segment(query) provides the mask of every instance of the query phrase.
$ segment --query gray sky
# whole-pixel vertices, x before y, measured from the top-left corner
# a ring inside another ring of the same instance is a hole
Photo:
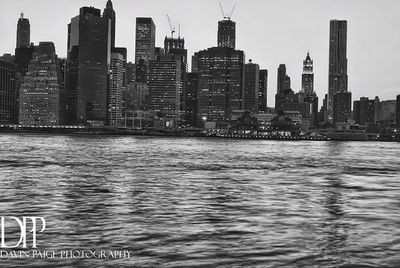
[[[400,0],[232,0],[221,0],[226,10],[230,10],[236,1],[237,6],[232,18],[237,24],[237,48],[246,52],[246,61],[250,59],[269,70],[268,106],[273,106],[276,89],[276,78],[278,64],[285,63],[292,82],[292,89],[297,92],[301,86],[302,62],[308,49],[314,62],[315,88],[320,99],[320,106],[328,85],[328,63],[329,19],[346,19],[348,23],[348,63],[349,89],[353,94],[353,100],[363,96],[372,98],[377,95],[382,99],[395,99],[395,95],[400,94],[400,15]],[[163,38],[170,33],[166,13],[170,16],[173,22],[181,24],[181,36],[185,38],[189,59],[196,51],[216,45],[217,22],[222,16],[217,0],[113,0],[114,8],[117,14],[116,45],[128,48],[128,59],[134,61],[135,18],[139,16],[151,16],[156,24],[157,46],[163,46]],[[71,18],[79,14],[79,8],[83,6],[93,6],[104,9],[107,0],[2,0],[2,16],[0,16],[0,53],[14,53],[17,21],[22,11],[31,21],[31,41],[37,43],[41,41],[54,41],[57,53],[60,57],[66,57],[67,25]]]

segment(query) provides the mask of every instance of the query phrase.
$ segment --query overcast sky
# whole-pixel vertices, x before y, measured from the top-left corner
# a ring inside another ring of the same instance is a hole
[[[302,62],[308,50],[314,62],[315,86],[321,104],[328,85],[328,65],[329,23],[330,19],[344,19],[348,21],[348,63],[349,89],[353,94],[353,100],[363,96],[372,98],[377,95],[382,99],[394,99],[400,92],[400,0],[238,0],[220,0],[227,11],[237,2],[237,6],[232,17],[237,24],[237,48],[246,52],[246,60],[251,59],[261,67],[269,69],[268,105],[274,107],[274,95],[276,91],[277,69],[279,64],[285,63],[292,82],[292,89],[297,92],[301,87]],[[189,59],[196,51],[216,45],[217,23],[223,17],[217,0],[114,0],[113,5],[117,15],[116,46],[128,47],[128,60],[134,61],[135,18],[141,16],[151,16],[156,24],[157,46],[163,46],[164,37],[170,34],[167,13],[176,25],[181,22],[181,36],[185,38]],[[21,12],[31,21],[31,41],[37,43],[41,41],[54,41],[57,53],[60,57],[66,57],[67,26],[71,18],[79,14],[79,8],[83,6],[93,6],[104,10],[106,0],[2,0],[2,16],[0,16],[0,54],[14,52],[16,40],[16,25]]]

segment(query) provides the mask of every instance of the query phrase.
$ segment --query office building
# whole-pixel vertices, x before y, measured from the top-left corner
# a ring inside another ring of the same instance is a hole
[[[118,52],[111,52],[111,59],[109,79],[108,104],[108,125],[113,126],[120,126],[122,118],[122,112],[123,106],[122,100],[124,88],[125,74],[125,63],[126,61],[123,54]]]
[[[0,57],[0,124],[10,124],[14,123],[16,114],[15,116],[16,94],[16,72],[15,57],[9,54],[6,54]]]
[[[218,22],[218,26],[217,39],[218,47],[225,47],[235,49],[236,39],[236,23],[233,21],[229,19],[225,19]]]
[[[347,92],[348,90],[347,60],[347,21],[343,20],[330,20],[330,31],[329,54],[329,68],[328,101],[328,120],[331,122],[333,118],[333,105],[334,97],[337,92]]]
[[[136,32],[135,55],[135,62],[137,65],[140,59],[144,59],[146,65],[150,60],[154,60],[155,54],[155,45],[156,27],[152,19],[153,18],[149,18],[137,17],[136,20]]]
[[[333,121],[335,124],[338,123],[347,123],[351,118],[351,92],[342,91],[336,93],[333,100],[334,107],[333,108]]]
[[[244,101],[244,109],[249,111],[252,113],[257,114],[259,109],[259,82],[260,84],[259,77],[259,65],[255,63],[254,64],[250,58],[249,63],[245,64],[245,78]]]
[[[353,103],[353,116],[356,124],[365,125],[374,124],[375,110],[375,100],[371,100],[367,97],[363,97],[359,99],[361,100],[355,101]]]
[[[66,108],[65,101],[65,92],[62,86],[62,75],[58,59],[55,50],[53,42],[40,42],[34,51],[33,58],[30,63],[22,84],[20,90],[19,113],[19,123],[22,125],[33,125],[37,126],[44,125],[48,126],[53,125],[61,125],[65,123],[65,112]]]
[[[268,87],[268,70],[266,69],[260,69],[259,74],[259,92],[258,107],[259,113],[263,113],[267,112],[267,103],[268,97],[267,99]]]
[[[188,73],[187,78],[185,96],[185,119],[186,123],[192,126],[196,126],[197,124],[197,105],[198,95],[199,77],[198,73],[196,73],[190,72],[192,73]]]
[[[114,48],[115,48],[115,38],[116,20],[116,14],[114,10],[113,9],[113,5],[111,0],[108,0],[106,4],[106,7],[103,12],[103,16],[104,18],[108,18],[110,21],[111,30],[110,28],[111,39],[111,47]]]
[[[87,124],[95,126],[103,126],[107,121],[107,112],[108,70],[110,62],[111,50],[111,32],[109,28],[110,21],[107,17],[101,16],[101,11],[93,7],[81,7],[79,15],[71,19],[71,23],[68,26],[68,53],[67,76],[67,84],[69,100],[68,110],[71,124]]]
[[[244,66],[245,60],[244,51],[236,50],[226,47],[215,47],[197,52],[195,56],[198,60],[199,87],[198,94],[198,104],[197,115],[199,123],[204,120],[220,123],[228,122],[231,118],[234,110],[242,110],[244,107]]]

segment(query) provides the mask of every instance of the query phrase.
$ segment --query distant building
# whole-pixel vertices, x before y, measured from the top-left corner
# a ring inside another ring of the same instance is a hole
[[[313,62],[308,51],[306,58],[303,62],[302,85],[302,89],[300,93],[299,92],[300,101],[303,105],[302,114],[303,118],[308,118],[310,122],[310,126],[316,127],[318,124],[318,98],[314,89],[314,77],[313,66]]]
[[[285,64],[280,64],[278,68],[277,81],[277,93],[275,96],[275,109],[277,113],[288,111],[300,111],[298,95],[291,89],[291,81],[290,77],[286,74],[286,68]]]
[[[124,89],[125,63],[124,55],[122,53],[114,52],[111,55],[110,73],[109,80],[108,105],[108,125],[113,126],[118,126],[121,124],[122,116],[122,97]]]
[[[126,83],[128,83],[132,81],[135,81],[135,70],[136,68],[134,63],[130,62],[129,61],[126,65]]]
[[[371,100],[367,97],[363,97],[358,100],[359,101],[354,101],[353,106],[353,110],[354,110],[353,114],[354,118],[356,124],[365,125],[374,124],[375,110],[375,100]]]
[[[148,96],[149,104],[149,109],[155,111],[159,117],[164,119],[167,127],[177,126],[180,118],[180,94],[182,85],[181,82],[181,63],[180,59],[176,58],[172,55],[165,55],[157,60],[149,62],[148,76],[149,98]]]
[[[343,91],[341,92],[337,92],[334,97],[333,108],[333,121],[335,124],[339,123],[348,122],[351,118],[351,98],[352,100],[351,92],[347,92]]]
[[[306,58],[303,62],[302,84],[302,90],[306,96],[313,96],[315,92],[314,91],[314,80],[313,65],[313,61],[310,57],[310,55],[308,51],[307,54]]]
[[[397,94],[396,101],[396,124],[399,125],[400,125],[400,93],[398,96]]]
[[[140,59],[144,59],[146,64],[151,60],[154,60],[155,54],[155,47],[156,27],[152,19],[152,18],[137,17],[136,20],[136,34],[135,57],[135,63],[138,64]]]
[[[116,19],[116,14],[114,10],[113,9],[113,5],[111,0],[108,0],[106,4],[106,7],[103,12],[103,17],[107,18],[110,20],[111,24],[111,30],[110,28],[111,34],[111,47],[114,48],[115,48],[115,37]]]
[[[30,45],[30,24],[29,19],[25,18],[23,13],[21,13],[21,16],[19,20],[18,19],[17,31],[16,48],[25,47],[31,46]]]
[[[260,69],[259,74],[259,90],[258,109],[258,113],[265,113],[267,110],[267,105],[268,81],[268,70],[266,69]]]
[[[199,87],[198,96],[198,106],[197,113],[198,121],[201,122],[204,120],[222,123],[230,120],[234,110],[242,110],[244,105],[244,63],[245,59],[244,52],[236,49],[225,47],[213,47],[195,53],[195,56],[198,60]]]
[[[244,101],[244,109],[249,111],[254,114],[258,113],[259,109],[259,65],[255,63],[252,62],[252,60],[248,60],[250,61],[245,65],[245,78]]]
[[[225,19],[218,22],[218,31],[217,35],[218,47],[225,47],[235,49],[236,39],[236,23],[233,21],[229,19]]]
[[[396,121],[396,100],[390,100],[380,101],[378,97],[375,97],[375,101],[374,110],[375,110],[374,121],[375,124],[378,123],[386,122],[393,123]]]
[[[197,108],[198,95],[199,81],[199,77],[198,73],[195,73],[191,72],[193,73],[188,73],[186,85],[185,106],[185,119],[186,123],[191,125],[192,126],[196,126],[197,124],[197,112],[198,106]]]
[[[19,111],[20,109],[19,122],[22,125],[61,125],[65,123],[65,92],[62,86],[62,78],[61,71],[53,42],[40,42],[39,46],[35,47],[35,51],[20,89],[20,94]]]
[[[71,23],[68,26],[68,43],[67,80],[68,98],[69,124],[89,124],[95,126],[101,126],[107,123],[107,114],[108,75],[111,53],[111,31],[109,28],[109,18],[101,15],[101,11],[93,7],[81,7],[79,15],[71,19]]]
[[[328,114],[328,119],[331,123],[333,119],[333,105],[334,97],[337,92],[347,92],[348,90],[347,60],[347,21],[343,20],[330,20],[330,32],[329,55],[329,75],[328,98],[328,102],[327,106]]]
[[[15,116],[16,89],[16,72],[15,57],[8,54],[6,54],[0,57],[0,124],[10,124],[14,123],[16,115]]]
[[[143,110],[148,110],[148,105],[149,89],[147,84],[132,81],[127,84],[123,99],[124,101],[124,109],[135,111],[140,110],[145,111]]]

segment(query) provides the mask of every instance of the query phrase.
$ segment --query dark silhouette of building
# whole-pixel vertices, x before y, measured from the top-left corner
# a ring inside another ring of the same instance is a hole
[[[40,42],[34,51],[33,58],[30,63],[22,84],[20,89],[19,116],[19,123],[22,125],[61,125],[65,123],[66,106],[65,97],[65,92],[62,86],[63,78],[61,71],[60,64],[56,54],[53,42]]]
[[[294,111],[298,110],[298,97],[291,88],[291,82],[290,78],[286,73],[286,68],[285,64],[280,64],[278,68],[277,83],[277,93],[275,97],[275,109],[277,112],[282,111]]]
[[[306,58],[303,62],[302,85],[302,89],[300,93],[300,102],[304,103],[304,108],[302,112],[302,117],[310,119],[310,125],[316,127],[318,124],[318,98],[314,89],[314,77],[313,66],[313,62],[308,51]]]
[[[334,97],[337,92],[347,92],[348,90],[347,60],[347,21],[343,20],[330,20],[330,32],[329,55],[329,74],[328,97],[328,120],[332,122],[333,116]]]
[[[198,94],[199,78],[198,73],[195,73],[191,72],[193,73],[188,73],[187,78],[185,101],[185,119],[186,123],[192,126],[196,126],[197,124],[197,108]]]
[[[252,113],[258,113],[259,109],[259,82],[260,84],[259,77],[259,65],[255,63],[254,64],[250,58],[249,63],[245,64],[245,78],[244,101],[244,109],[249,111]]]
[[[374,100],[375,105],[374,106],[375,113],[374,116],[374,122],[375,124],[380,123],[388,123],[390,124],[395,123],[396,119],[396,100],[384,100],[380,101],[378,96],[376,96]]]
[[[136,20],[136,35],[135,58],[136,65],[140,59],[144,59],[146,63],[147,61],[154,60],[155,54],[155,45],[156,27],[152,19],[153,18],[149,18],[137,17]]]
[[[361,100],[355,101],[353,103],[353,116],[356,124],[365,125],[374,124],[375,108],[375,100],[371,100],[367,97],[363,97],[359,99]]]
[[[174,55],[174,58],[180,60],[181,64],[181,83],[182,83],[180,95],[180,109],[182,116],[185,112],[185,102],[187,79],[187,49],[185,49],[185,40],[179,36],[178,38],[169,37],[165,37],[164,42],[164,53],[168,55]],[[162,52],[160,52],[158,57],[161,57]]]
[[[110,73],[109,78],[108,101],[108,125],[113,126],[118,126],[122,124],[122,115],[123,105],[122,101],[125,84],[125,75],[126,55],[122,52],[113,51],[111,54]]]
[[[396,101],[396,124],[399,125],[400,125],[400,93],[398,96],[397,94]]]
[[[170,127],[175,126],[175,127],[179,124],[180,116],[180,94],[182,85],[181,80],[181,63],[180,58],[170,54],[162,56],[158,59],[149,62],[148,77],[148,84],[149,94],[148,98],[149,102],[149,109],[155,111],[159,117],[165,119],[166,126]]]
[[[268,70],[266,69],[260,69],[259,72],[259,91],[258,108],[258,112],[261,113],[265,113],[267,110],[267,103],[268,97],[267,99],[268,87]]]
[[[19,20],[18,19],[17,31],[16,48],[25,47],[31,46],[30,45],[30,24],[29,19],[25,18],[23,13],[21,13],[21,16]]]
[[[218,22],[218,30],[217,37],[218,47],[226,47],[230,48],[235,49],[236,39],[236,23],[233,21],[229,19],[225,19]]]
[[[130,62],[128,62],[126,66],[126,83],[128,83],[132,81],[135,81],[135,68],[136,68],[134,63]]]
[[[15,98],[14,98],[12,122],[16,124],[18,123],[19,107],[19,89],[23,81],[23,78],[28,69],[28,66],[31,60],[34,49],[34,45],[30,43],[30,24],[29,19],[25,18],[23,13],[21,13],[21,16],[18,21],[17,28],[17,33],[15,54],[16,74],[16,85]]]
[[[351,92],[341,91],[342,92],[337,92],[334,97],[333,118],[333,122],[336,123],[347,123],[351,118]]]
[[[313,61],[310,57],[309,52],[307,52],[307,54],[306,58],[303,62],[303,66],[302,83],[302,90],[306,96],[313,96],[315,92],[314,91],[314,80],[313,65]]]
[[[15,57],[9,54],[5,54],[0,57],[0,124],[8,124],[15,123],[15,113],[16,83],[16,72]]]
[[[68,107],[70,120],[70,123],[80,123],[94,125],[104,125],[107,121],[108,72],[109,68],[111,52],[111,32],[109,28],[110,23],[109,18],[101,15],[101,11],[93,7],[82,7],[79,15],[71,19],[71,23],[68,26],[68,53],[67,76],[67,82],[69,101]]]
[[[198,106],[197,115],[199,123],[204,120],[218,122],[226,122],[230,120],[234,110],[239,110],[243,109],[244,103],[244,63],[245,59],[244,52],[226,47],[213,47],[208,49],[197,52],[195,56],[198,60],[199,87],[198,96]]]
[[[114,10],[113,9],[113,5],[111,0],[108,0],[106,4],[106,7],[103,12],[103,17],[107,18],[110,20],[111,24],[111,47],[114,48],[115,48],[115,38],[116,20],[116,14]]]

